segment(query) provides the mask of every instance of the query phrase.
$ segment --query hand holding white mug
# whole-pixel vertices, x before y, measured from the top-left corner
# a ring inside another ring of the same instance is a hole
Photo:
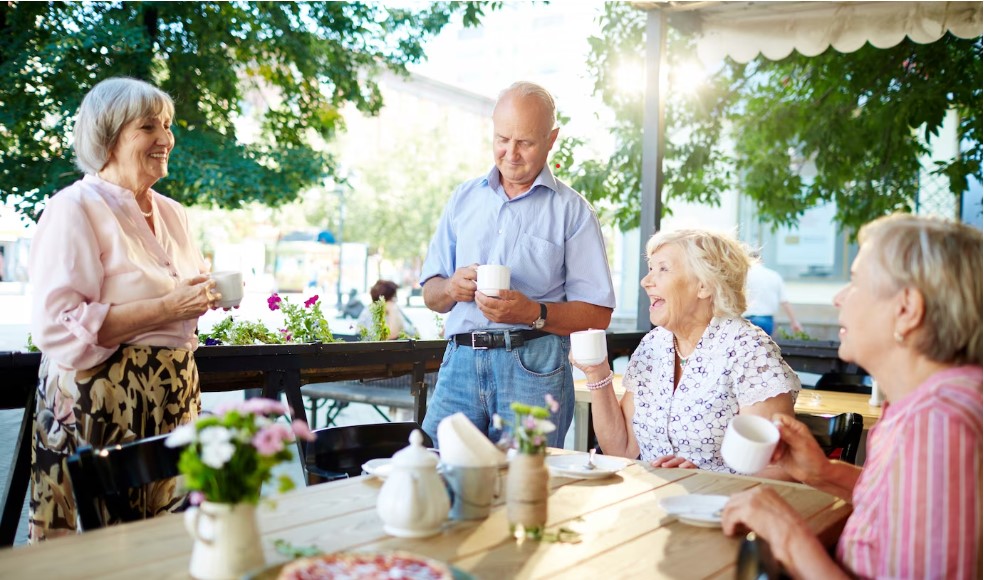
[[[487,296],[498,296],[500,290],[506,290],[510,289],[510,270],[508,266],[488,264],[477,266],[477,286],[478,290]]]
[[[733,418],[727,427],[721,447],[721,454],[727,466],[740,473],[749,474],[757,473],[769,465],[780,438],[780,433],[776,426],[766,418],[754,415],[738,415]]]

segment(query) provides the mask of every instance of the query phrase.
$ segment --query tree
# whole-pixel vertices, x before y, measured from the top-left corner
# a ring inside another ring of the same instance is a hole
[[[875,217],[891,211],[912,211],[919,188],[920,157],[927,152],[927,140],[938,134],[947,111],[957,111],[961,152],[932,171],[947,176],[954,196],[963,193],[971,176],[981,180],[982,39],[966,40],[947,35],[936,43],[921,45],[908,41],[883,51],[867,45],[854,53],[842,54],[831,49],[814,58],[795,54],[777,63],[760,57],[745,66],[728,60],[695,96],[670,92],[666,112],[667,133],[663,198],[669,206],[674,199],[716,204],[722,191],[740,190],[757,202],[761,217],[775,226],[795,224],[804,211],[821,202],[836,202],[838,222],[852,231]],[[645,14],[624,3],[608,3],[600,20],[602,34],[592,39],[589,66],[596,78],[595,90],[615,113],[616,150],[610,161],[577,160],[577,141],[565,141],[559,149],[559,161],[573,185],[594,201],[608,202],[620,225],[627,229],[638,224],[641,181],[642,95],[619,94],[612,79],[618,63],[628,55],[644,53]],[[671,68],[693,58],[693,41],[671,29],[668,54]],[[817,165],[817,178],[806,181],[798,170],[807,159]]]
[[[86,91],[103,78],[124,75],[149,80],[173,96],[176,107],[174,131],[177,143],[171,159],[171,175],[154,188],[184,203],[233,208],[252,200],[275,206],[294,199],[300,191],[334,175],[335,163],[323,146],[345,125],[339,109],[351,102],[361,111],[374,114],[383,104],[373,76],[383,67],[405,73],[405,65],[422,60],[424,40],[440,31],[459,12],[466,26],[476,25],[484,12],[502,3],[436,2],[416,8],[390,8],[371,2],[113,2],[60,3],[1,2],[0,7],[0,201],[14,201],[21,211],[37,219],[46,197],[78,178],[78,171],[72,166],[71,131],[77,109]],[[256,140],[244,143],[237,138],[237,124],[252,115],[260,127]],[[261,101],[263,107],[250,107],[246,97]]]

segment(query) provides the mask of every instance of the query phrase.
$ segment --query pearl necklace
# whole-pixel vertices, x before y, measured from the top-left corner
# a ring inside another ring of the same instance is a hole
[[[138,203],[138,211],[146,218],[150,218],[153,216],[154,210],[154,204],[152,199],[151,202],[151,209],[145,213],[140,207]]]
[[[681,369],[685,368],[688,362],[687,358],[682,356],[680,352],[677,339],[675,335],[673,337],[673,343],[675,354],[679,358],[680,362]]]

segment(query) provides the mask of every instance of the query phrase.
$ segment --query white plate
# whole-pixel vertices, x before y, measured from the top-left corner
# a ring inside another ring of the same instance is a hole
[[[385,479],[392,470],[392,458],[376,458],[368,461],[362,465],[363,471],[369,475],[373,475],[381,479]]]
[[[588,454],[584,453],[556,455],[546,457],[546,464],[551,474],[555,476],[584,479],[598,479],[608,477],[630,465],[632,461],[625,458],[601,455],[596,455],[594,461],[596,468],[592,470],[586,468]]]
[[[721,517],[720,513],[730,498],[722,495],[713,495],[691,494],[662,498],[659,502],[661,508],[665,510],[668,514],[676,516],[679,521],[691,525],[705,527],[721,527]]]

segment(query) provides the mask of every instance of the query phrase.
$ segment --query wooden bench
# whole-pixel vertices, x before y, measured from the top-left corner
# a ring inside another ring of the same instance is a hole
[[[329,404],[327,411],[327,426],[333,425],[336,418],[350,403],[369,404],[385,421],[390,422],[391,418],[382,408],[412,409],[414,405],[414,398],[411,392],[413,376],[409,374],[401,376],[378,379],[312,383],[302,386],[300,391],[310,402],[309,410],[311,417],[309,425],[313,429],[317,427],[317,413],[325,404]],[[429,398],[436,383],[437,372],[425,373],[424,381],[427,385]]]

